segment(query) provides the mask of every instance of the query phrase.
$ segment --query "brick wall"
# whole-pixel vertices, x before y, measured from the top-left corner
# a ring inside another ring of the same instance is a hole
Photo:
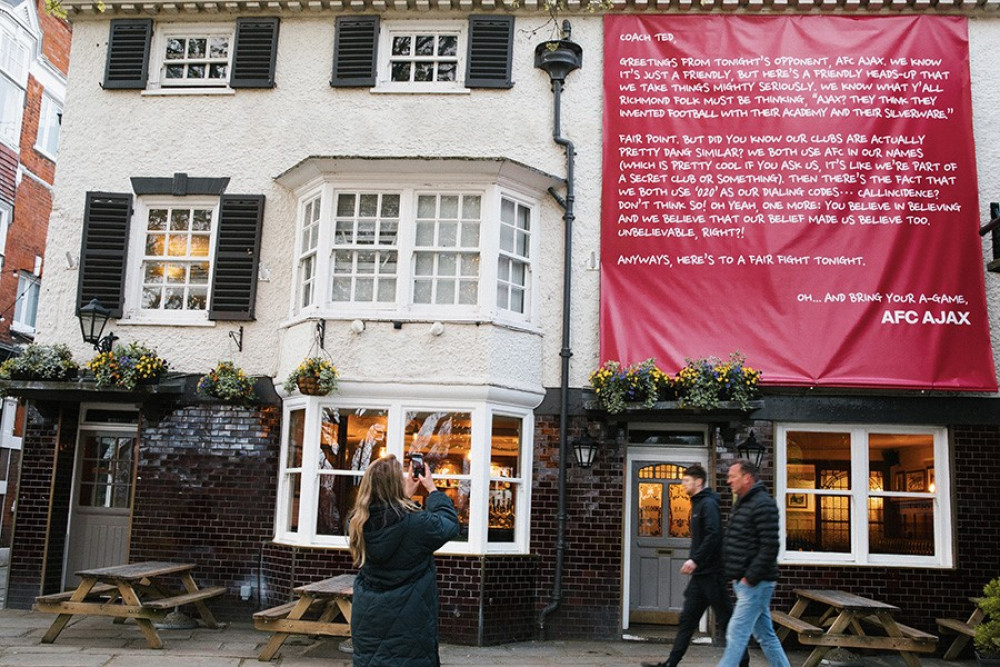
[[[230,591],[212,607],[223,618],[247,619],[256,607],[259,568],[265,545],[272,537],[280,433],[279,412],[275,407],[256,409],[217,404],[205,404],[176,410],[158,422],[143,423],[140,432],[138,472],[134,504],[130,550],[130,560],[183,560],[197,563],[196,576],[201,585],[224,585]],[[249,584],[254,592],[247,602],[239,600],[240,587]]]
[[[46,558],[46,538],[48,534],[50,496],[54,483],[54,477],[57,464],[57,438],[59,434],[58,406],[51,403],[30,403],[28,407],[25,434],[22,444],[22,470],[18,495],[18,509],[13,535],[7,601],[7,607],[25,609],[30,607],[35,597],[42,593],[42,583]]]
[[[620,637],[621,617],[623,553],[621,543],[622,537],[624,490],[624,452],[622,447],[603,446],[591,470],[582,469],[574,465],[571,452],[567,477],[567,526],[560,607],[546,618],[545,637],[564,639],[578,638],[611,639]],[[559,443],[558,418],[554,416],[536,416],[534,477],[532,493],[531,552],[538,558],[537,607],[538,612],[551,601],[556,553]],[[574,418],[569,427],[569,441],[582,435],[587,422]]]

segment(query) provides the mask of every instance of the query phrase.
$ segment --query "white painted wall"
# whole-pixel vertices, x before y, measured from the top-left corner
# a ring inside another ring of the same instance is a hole
[[[533,46],[550,35],[548,29],[533,36],[529,31],[545,22],[536,13],[517,17],[512,90],[475,90],[467,95],[390,95],[330,87],[334,26],[333,13],[301,13],[282,16],[275,90],[242,90],[231,96],[153,96],[134,91],[102,91],[109,15],[76,19],[54,207],[39,320],[39,342],[69,342],[78,359],[90,359],[92,352],[81,341],[73,314],[78,272],[65,268],[65,252],[78,257],[85,191],[130,192],[129,176],[165,177],[181,171],[197,177],[231,176],[230,193],[263,193],[267,196],[262,262],[271,269],[271,281],[258,284],[257,321],[246,325],[244,351],[231,356],[250,373],[284,376],[306,352],[312,339],[312,323],[287,328],[296,205],[294,196],[272,179],[311,155],[506,157],[558,176],[565,176],[565,154],[552,140],[553,102],[547,75],[533,67]],[[394,330],[389,322],[372,322],[361,336],[351,333],[348,321],[327,321],[327,345],[347,380],[488,382],[523,389],[559,386],[562,268],[562,210],[546,197],[542,209],[539,313],[542,336],[488,326],[449,323],[439,339],[428,335],[429,322]],[[570,75],[563,96],[563,134],[577,145],[576,225],[574,233],[571,385],[583,386],[598,360],[599,271],[587,269],[591,252],[599,250],[602,108],[602,17],[585,13],[573,18],[573,39],[584,47],[584,68]],[[1000,200],[1000,86],[996,85],[995,54],[1000,51],[1000,19],[981,14],[970,20],[974,113],[983,219],[990,200]],[[179,371],[204,372],[229,353],[227,332],[237,324],[220,323],[214,327],[171,328],[116,325],[113,330],[125,340],[146,340]],[[986,279],[992,320],[1000,314],[1000,275],[988,274]],[[465,14],[387,12],[385,18],[448,18],[465,21]],[[993,326],[994,347],[1000,346],[1000,328]]]

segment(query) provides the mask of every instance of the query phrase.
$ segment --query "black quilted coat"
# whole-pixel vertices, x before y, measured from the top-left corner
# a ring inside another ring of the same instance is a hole
[[[769,495],[763,482],[757,481],[745,495],[737,500],[733,507],[727,526],[724,541],[724,567],[726,579],[737,580],[745,577],[751,586],[761,581],[778,581],[777,557],[779,550],[779,515],[776,503]]]
[[[403,513],[401,517],[385,506],[373,505],[364,528],[366,560],[354,585],[351,625],[354,667],[435,667],[439,665],[438,644],[438,593],[433,552],[458,534],[459,527],[457,513],[446,493],[435,491],[427,496],[425,511]]]

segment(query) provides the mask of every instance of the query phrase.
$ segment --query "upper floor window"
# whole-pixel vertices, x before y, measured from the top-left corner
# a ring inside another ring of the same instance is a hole
[[[142,195],[136,202],[130,193],[87,192],[80,268],[78,303],[82,306],[96,297],[115,317],[157,324],[197,324],[215,320],[253,320],[264,203],[263,195],[219,195],[229,181],[225,178],[187,178],[187,174],[175,174],[173,178],[133,178],[133,188]],[[168,192],[189,193],[169,197]]]
[[[12,325],[12,329],[20,333],[33,336],[35,332],[38,302],[40,291],[40,277],[26,271],[20,271],[18,279],[17,298]]]
[[[161,86],[223,86],[227,85],[230,66],[231,44],[233,37],[231,26],[226,27],[182,28],[165,29],[160,36],[161,51],[157,55],[161,58],[159,70],[159,80]]]
[[[777,465],[776,486],[783,524],[782,560],[789,563],[878,565],[950,567],[952,562],[951,508],[946,434],[944,429],[891,426],[839,426],[781,425],[776,432]]]
[[[35,148],[54,160],[58,150],[59,134],[61,123],[62,107],[46,94],[42,94],[42,98],[37,136]]]
[[[307,190],[300,205],[294,309],[299,314],[322,314],[327,317],[414,317],[496,319],[524,323],[532,318],[533,268],[537,260],[537,239],[534,234],[538,202],[497,182],[476,181],[472,175],[459,180],[454,175],[441,179],[452,186],[436,190],[399,178],[388,178],[374,187],[331,182]]]
[[[16,149],[19,143],[24,111],[24,99],[27,83],[28,49],[19,41],[14,33],[6,29],[0,29],[0,140]]]
[[[190,200],[152,202],[139,208],[139,215],[145,221],[138,269],[139,275],[135,286],[140,292],[137,305],[140,312],[150,314],[178,311],[189,314],[200,312],[203,319],[207,308],[212,244],[218,201],[191,202]]]
[[[0,269],[2,269],[5,262],[7,238],[12,216],[12,207],[5,202],[0,202]]]
[[[271,17],[237,19],[235,23],[186,24],[180,23],[153,24],[149,19],[112,19],[104,84],[105,89],[192,90],[250,88],[269,88],[275,85],[275,63],[278,35],[279,19]]]
[[[470,16],[468,22],[394,21],[381,21],[378,15],[341,17],[337,18],[332,86],[370,87],[377,91],[396,92],[457,92],[472,88],[509,88],[513,85],[511,77],[511,60],[513,45],[513,17]]]
[[[409,21],[385,23],[383,42],[380,46],[381,60],[378,88],[390,90],[427,91],[458,90],[464,89],[462,82],[463,74],[465,34],[464,25],[455,23],[437,24]]]

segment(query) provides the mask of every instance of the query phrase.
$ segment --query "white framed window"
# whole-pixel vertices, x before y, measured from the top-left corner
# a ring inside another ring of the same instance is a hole
[[[776,429],[776,496],[781,512],[783,541],[780,560],[785,563],[952,567],[951,493],[947,433],[944,428],[889,425],[839,425],[783,424]]]
[[[153,58],[149,88],[227,88],[231,69],[232,49],[234,38],[234,29],[233,25],[191,24],[163,27],[156,31],[153,46]]]
[[[381,25],[379,50],[379,75],[375,90],[393,92],[467,92],[462,79],[465,68],[467,29],[464,24],[455,22],[387,21]]]
[[[319,239],[319,226],[321,210],[321,199],[318,195],[307,200],[302,207],[298,267],[298,302],[300,308],[315,305],[317,251]]]
[[[0,140],[15,149],[18,149],[24,111],[24,100],[27,84],[29,49],[18,38],[14,32],[4,28],[0,30]]]
[[[10,225],[12,217],[12,207],[8,204],[4,202],[0,202],[0,269],[2,269],[5,263],[7,237],[9,232]]]
[[[140,198],[136,209],[130,251],[126,310],[130,319],[177,324],[207,321],[208,304],[219,202],[217,198],[184,197],[180,198],[150,198]]]
[[[33,336],[35,332],[38,302],[40,291],[40,278],[32,273],[23,270],[19,272],[18,281],[17,296],[11,328],[20,333]]]
[[[285,407],[275,540],[290,544],[347,547],[347,523],[363,473],[373,459],[393,453],[408,466],[408,455],[420,452],[432,470],[438,488],[450,496],[459,514],[460,534],[442,550],[453,553],[526,553],[528,545],[532,417],[530,408],[484,400],[461,400],[455,390],[450,397],[428,398],[298,397],[285,401]],[[474,394],[477,389],[465,387],[465,395]],[[430,388],[422,396],[435,393]]]
[[[532,227],[532,213],[531,208],[522,203],[508,197],[502,197],[500,215],[500,236],[497,281],[497,304],[499,309],[521,314],[527,312],[531,266],[530,254]]]
[[[369,182],[326,181],[317,197],[315,183],[300,197],[296,270],[292,315],[347,319],[362,318],[496,321],[524,327],[533,321],[534,264],[538,250],[534,222],[538,215],[538,202],[523,191],[498,182],[451,175],[441,179],[441,188],[428,188],[425,179],[390,177]]]
[[[51,159],[55,160],[58,148],[62,109],[58,103],[48,95],[43,93],[40,112],[38,129],[35,148]]]

